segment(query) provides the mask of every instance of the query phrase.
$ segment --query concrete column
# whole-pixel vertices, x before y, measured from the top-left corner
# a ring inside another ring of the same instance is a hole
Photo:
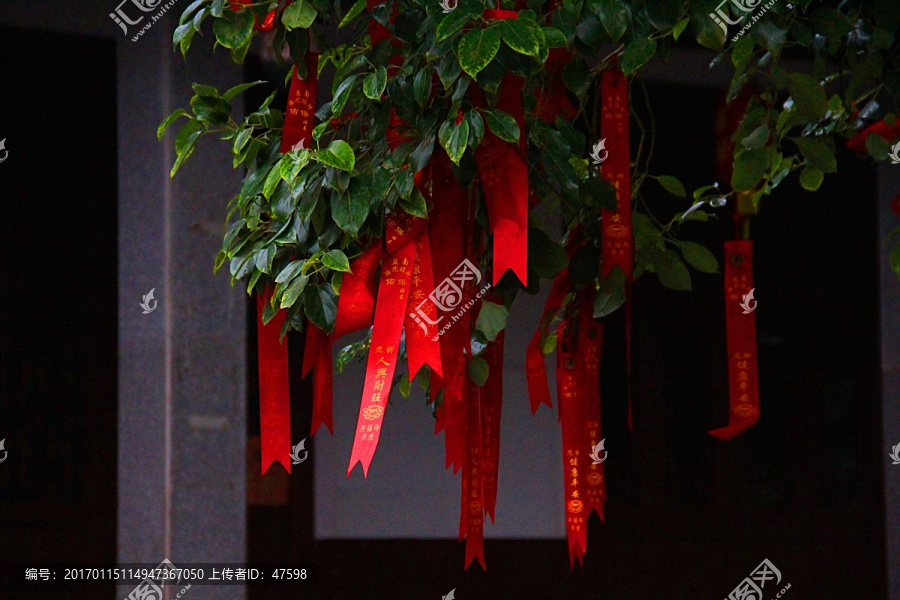
[[[157,125],[176,108],[188,106],[193,82],[213,85],[221,91],[242,82],[241,69],[222,48],[211,54],[212,33],[196,37],[187,62],[172,51],[171,34],[186,3],[178,3],[135,42],[123,37],[117,42],[119,173],[119,311],[118,562],[160,563],[166,557],[174,563],[246,561],[245,477],[246,469],[245,346],[246,342],[244,286],[231,287],[227,267],[214,276],[211,268],[221,242],[227,202],[240,184],[240,174],[232,169],[228,143],[211,136],[201,141],[174,181],[169,179],[178,124],[174,125],[161,144],[156,139]],[[191,600],[235,600],[247,597],[243,586],[193,586],[188,593]],[[145,315],[138,303],[154,287],[157,309]],[[125,597],[133,586],[119,586],[119,597]],[[131,27],[135,32],[147,22]]]

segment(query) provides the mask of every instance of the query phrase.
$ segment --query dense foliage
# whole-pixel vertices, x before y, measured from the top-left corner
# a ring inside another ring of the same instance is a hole
[[[528,265],[535,278],[551,278],[567,265],[576,286],[597,286],[596,317],[608,314],[624,303],[621,276],[600,280],[600,207],[615,209],[615,190],[601,179],[588,154],[599,137],[599,73],[617,64],[635,82],[642,65],[655,58],[665,61],[673,44],[698,44],[710,50],[711,68],[733,68],[729,100],[752,89],[745,118],[734,136],[733,178],[688,192],[676,177],[647,172],[653,142],[651,129],[638,122],[642,143],[633,152],[635,277],[652,271],[665,286],[686,291],[692,287],[687,264],[703,272],[718,272],[717,259],[705,246],[678,237],[681,222],[712,219],[716,206],[740,200],[745,215],[765,207],[766,197],[788,177],[797,177],[805,190],[816,191],[826,175],[837,172],[835,149],[879,117],[878,133],[857,139],[872,158],[884,161],[891,151],[889,141],[900,135],[893,114],[900,89],[900,57],[897,52],[900,5],[896,0],[839,2],[735,0],[563,0],[551,12],[548,0],[530,0],[515,20],[485,20],[484,8],[512,8],[512,4],[462,0],[449,12],[436,0],[393,0],[367,11],[365,1],[277,0],[230,5],[226,0],[198,0],[185,9],[173,40],[183,54],[210,20],[217,44],[229,49],[234,60],[242,63],[259,28],[274,30],[273,49],[279,60],[286,45],[302,73],[310,32],[323,50],[318,69],[333,72],[332,100],[318,107],[313,147],[279,153],[283,112],[272,105],[274,94],[241,121],[233,120],[231,102],[252,83],[222,93],[207,85],[195,85],[189,109],[179,109],[160,126],[159,134],[180,117],[189,119],[176,134],[174,175],[204,133],[230,140],[235,166],[247,168],[243,186],[228,204],[229,228],[214,267],[229,264],[233,280],[246,280],[249,292],[271,283],[276,289],[266,320],[279,308],[287,309],[286,329],[301,329],[307,319],[326,330],[333,328],[342,275],[368,238],[382,236],[386,213],[400,207],[415,215],[428,216],[428,202],[412,180],[440,144],[451,158],[458,181],[478,194],[473,153],[488,127],[502,140],[527,140],[531,189],[542,202],[532,213]],[[535,91],[548,88],[546,61],[551,48],[564,48],[575,54],[562,73],[575,114],[551,123],[536,117]],[[505,72],[525,77],[525,131],[507,113],[473,103],[472,88],[477,84],[492,102]],[[644,199],[644,189],[656,185],[683,200],[683,210],[667,223],[656,220]],[[562,240],[544,230],[549,214],[560,214],[569,231],[580,225],[588,245],[569,261]],[[409,125],[407,141],[391,152],[385,139],[391,108]],[[505,324],[506,312],[493,306],[478,321],[476,336],[492,336]],[[367,25],[373,17],[395,37],[371,48]],[[523,287],[508,275],[496,289],[508,306]],[[720,7],[736,21],[727,34],[711,15]],[[804,71],[788,71],[783,55],[798,59]],[[900,247],[892,248],[892,264],[900,271]]]

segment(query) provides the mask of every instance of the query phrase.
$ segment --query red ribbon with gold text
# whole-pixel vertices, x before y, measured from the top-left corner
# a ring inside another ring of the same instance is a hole
[[[583,402],[584,398],[584,381],[579,372],[579,358],[573,343],[574,332],[572,320],[568,318],[558,328],[556,367],[557,395],[559,418],[562,426],[566,527],[571,569],[576,557],[582,565],[587,539],[587,519],[590,513],[585,502],[585,480],[589,451]]]
[[[588,288],[578,293],[578,343],[576,347],[579,373],[582,380],[584,396],[582,400],[584,424],[587,435],[587,442],[593,449],[602,441],[601,422],[600,368],[602,341],[602,325],[593,319],[593,305],[595,293],[594,288]],[[585,491],[585,499],[588,504],[586,513],[589,517],[591,511],[595,511],[600,518],[604,520],[603,504],[606,500],[605,476],[603,463],[596,464],[585,461],[584,469]]]
[[[601,209],[602,246],[601,251],[601,274],[605,279],[616,265],[622,269],[626,277],[626,358],[627,370],[630,377],[631,347],[631,319],[634,252],[632,227],[628,85],[625,75],[619,70],[603,71],[601,79],[602,108],[601,113],[601,133],[607,141],[608,158],[603,164],[602,177],[617,189],[617,212]],[[628,418],[628,429],[633,430],[630,389],[629,383]]]
[[[759,420],[759,397],[755,311],[745,311],[740,304],[750,305],[745,298],[754,287],[752,268],[752,242],[748,240],[725,241],[725,302],[730,400],[730,416],[728,425],[708,432],[721,440],[729,440],[746,430]]]

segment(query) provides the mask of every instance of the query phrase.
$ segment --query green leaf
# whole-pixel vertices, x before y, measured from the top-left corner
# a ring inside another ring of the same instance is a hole
[[[791,138],[797,145],[803,155],[806,164],[825,173],[832,173],[837,172],[837,162],[834,152],[823,138],[805,137]]]
[[[649,61],[655,55],[657,48],[657,43],[655,40],[646,38],[637,38],[627,45],[622,58],[621,67],[624,74],[628,75],[632,73]]]
[[[663,254],[663,259],[656,267],[656,275],[660,282],[665,286],[671,289],[679,291],[688,291],[692,289],[690,275],[686,266],[676,254],[670,250],[666,250]]]
[[[690,17],[685,17],[678,22],[673,29],[672,34],[675,41],[678,41],[679,37],[683,33],[690,21]]]
[[[293,280],[286,288],[281,298],[280,308],[289,308],[294,304],[300,295],[305,289],[308,283],[309,277],[305,275],[301,275]]]
[[[374,100],[379,100],[384,92],[386,86],[387,80],[386,70],[384,66],[379,66],[376,72],[366,76],[363,82],[363,91],[366,96],[367,97]]]
[[[520,131],[517,123],[513,116],[506,112],[498,110],[484,112],[487,123],[492,132],[500,138],[509,142],[519,142]]]
[[[174,176],[183,163],[193,152],[195,143],[202,133],[206,130],[206,126],[200,121],[195,119],[188,122],[181,128],[176,136],[175,144],[176,152],[176,160],[170,172],[170,178]]]
[[[310,0],[295,0],[283,11],[281,21],[286,29],[290,30],[298,28],[307,29],[312,25],[317,15],[316,8]]]
[[[889,254],[889,263],[892,270],[896,275],[900,276],[900,244],[896,244],[891,247]]]
[[[712,252],[702,245],[694,242],[686,241],[680,243],[680,249],[682,254],[689,264],[698,270],[705,273],[717,273],[719,269],[718,261]]]
[[[567,47],[568,43],[565,34],[558,29],[551,27],[544,27],[542,30],[547,43],[550,48],[560,48]]]
[[[280,167],[277,165],[271,169],[266,177],[263,187],[263,194],[266,199],[271,199],[276,187],[282,181]],[[284,162],[286,158],[282,158],[280,162]]]
[[[628,5],[618,0],[600,0],[597,6],[596,11],[604,28],[609,35],[613,42],[618,42],[627,29],[631,18],[631,12]]]
[[[432,83],[433,67],[430,65],[416,72],[413,84],[413,94],[417,104],[421,107],[425,106],[431,91]]]
[[[262,84],[267,82],[260,80],[251,82],[238,85],[226,91],[222,96],[223,100],[229,101],[234,98],[241,94],[245,91],[257,85]]]
[[[366,0],[358,0],[351,8],[341,21],[338,26],[339,29],[342,28],[348,24],[365,10],[366,6]]]
[[[791,73],[788,77],[788,89],[801,116],[811,121],[816,121],[822,118],[827,110],[827,95],[824,89],[816,79],[808,75],[800,73]]]
[[[658,176],[657,180],[665,190],[674,195],[682,198],[686,198],[686,191],[682,183],[676,178],[672,176]]]
[[[824,179],[824,172],[816,168],[807,165],[801,172],[800,177],[800,182],[803,189],[812,192],[817,191],[821,185]]]
[[[289,263],[277,276],[275,280],[276,283],[283,283],[291,280],[299,274],[305,264],[305,260],[296,260]]]
[[[231,113],[231,107],[229,103],[218,96],[196,95],[191,98],[190,105],[197,119],[208,122],[214,125],[222,125],[226,124]]]
[[[436,42],[441,42],[460,30],[468,22],[473,14],[462,7],[456,7],[463,10],[455,10],[446,15],[437,26],[436,31]]]
[[[438,135],[441,146],[446,150],[448,155],[455,164],[459,165],[459,162],[466,149],[468,142],[469,127],[467,122],[464,118],[458,125],[451,121],[447,121],[442,124]]]
[[[503,330],[506,326],[508,311],[504,305],[484,300],[482,304],[475,326],[478,331],[482,332],[487,340],[492,342],[496,340],[498,333]]]
[[[333,327],[336,315],[335,293],[330,285],[317,285],[313,286],[307,286],[304,292],[304,307],[307,318],[315,325],[326,332],[330,332]]]
[[[332,115],[340,115],[349,98],[358,76],[356,75],[352,75],[340,83],[340,84],[335,91],[331,106]]]
[[[542,33],[539,27],[532,22],[521,19],[507,19],[502,21],[496,26],[505,43],[512,49],[517,52],[524,55],[537,57],[539,55],[542,39]]]
[[[254,17],[251,11],[247,10],[233,11],[229,10],[224,12],[222,17],[215,20],[213,28],[214,34],[218,43],[227,48],[232,49],[241,47],[251,38],[253,33]]]
[[[821,35],[831,38],[839,38],[853,30],[853,24],[849,18],[838,10],[834,8],[819,8],[810,14],[809,19],[810,25],[815,32]]]
[[[334,249],[326,253],[322,258],[322,262],[324,266],[335,271],[347,272],[351,272],[348,258],[342,250]]]
[[[625,283],[626,279],[625,274],[620,265],[615,265],[608,275],[601,281],[594,300],[593,315],[594,318],[602,318],[612,313],[624,304],[626,300],[625,289]]]
[[[157,133],[158,140],[162,140],[161,139],[167,129],[178,117],[185,116],[189,118],[192,118],[188,112],[183,108],[179,108],[170,115],[160,124],[158,128]]]
[[[468,364],[467,369],[470,379],[478,386],[483,386],[487,381],[489,374],[489,365],[481,356],[475,356]]]
[[[352,147],[346,142],[342,140],[335,140],[330,143],[328,147],[318,153],[317,157],[320,162],[326,165],[331,166],[344,171],[352,172],[355,165],[355,156]]]
[[[536,228],[529,228],[528,235],[528,266],[542,279],[552,279],[563,269],[568,265],[568,258],[563,246],[551,239],[543,230]]]
[[[401,198],[399,202],[401,208],[410,214],[422,218],[428,218],[428,212],[426,199],[418,189],[414,187],[412,190],[409,198]]]
[[[464,35],[461,39],[457,50],[457,54],[461,68],[473,78],[492,61],[500,47],[500,34],[497,28],[488,28],[486,29],[476,29]]]
[[[760,148],[764,146],[768,140],[770,133],[769,127],[764,123],[755,129],[746,137],[741,140],[741,144],[748,150],[752,150]]]
[[[733,47],[732,52],[732,62],[735,68],[736,73],[743,73],[746,69],[753,54],[755,46],[754,37],[745,34]]]
[[[886,160],[891,152],[891,147],[888,141],[880,135],[876,133],[871,133],[866,137],[865,145],[868,152],[874,159],[879,161]]]
[[[332,219],[339,228],[352,236],[356,236],[368,216],[369,210],[369,196],[371,192],[364,181],[353,179],[350,184],[349,193],[343,196],[333,195],[331,199],[331,209]]]
[[[769,168],[775,149],[774,145],[758,149],[745,151],[734,159],[734,171],[732,177],[732,188],[736,191],[751,191],[765,175]]]

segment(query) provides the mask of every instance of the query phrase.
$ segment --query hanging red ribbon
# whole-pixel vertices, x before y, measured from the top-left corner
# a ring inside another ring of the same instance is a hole
[[[262,317],[265,306],[272,298],[272,290],[267,287],[262,295],[257,294],[257,328],[260,405],[262,473],[264,475],[270,466],[277,461],[290,473],[291,465],[289,374],[287,346],[287,338],[282,345],[279,339],[281,330],[286,314],[284,310],[279,310],[268,324],[264,325]]]
[[[571,288],[571,282],[568,276],[568,272],[565,268],[554,280],[538,327],[530,342],[526,351],[526,375],[531,411],[534,415],[541,403],[553,408],[546,371],[542,341],[553,319],[562,306],[564,300]]]
[[[587,535],[587,519],[590,513],[585,502],[585,488],[584,479],[587,471],[589,450],[585,427],[583,378],[579,376],[579,360],[573,344],[573,329],[571,320],[567,318],[558,328],[556,373],[558,410],[562,428],[566,525],[570,562],[570,568],[574,568],[574,562],[576,557],[583,566],[583,555],[586,549]]]
[[[601,421],[600,372],[602,340],[602,325],[593,319],[593,305],[595,293],[594,288],[588,288],[579,292],[578,307],[578,341],[577,348],[579,375],[582,379],[584,427],[587,433],[587,442],[593,450],[602,440]],[[604,520],[603,504],[606,500],[604,463],[594,464],[592,460],[590,465],[585,464],[584,488],[588,505],[587,516],[594,510],[600,518]]]
[[[440,348],[438,333],[437,308],[428,296],[434,289],[430,244],[428,231],[424,230],[416,237],[416,254],[411,283],[411,289],[405,322],[406,344],[408,360],[408,375],[410,382],[424,365],[428,364],[432,373],[438,377],[442,375]]]
[[[465,455],[462,477],[461,512],[461,521],[465,531],[466,543],[464,569],[468,567],[477,556],[483,570],[486,569],[483,546],[484,497],[482,458],[481,413],[479,388],[469,380],[466,388],[464,402],[467,417]]]
[[[280,148],[282,153],[288,153],[298,142],[303,141],[307,148],[312,139],[312,131],[315,125],[315,105],[318,87],[317,73],[318,65],[318,54],[307,50],[305,57],[305,64],[307,72],[307,79],[300,79],[296,66],[293,70],[284,119],[282,140]]]
[[[505,331],[499,331],[495,342],[489,343],[482,356],[489,366],[488,380],[479,390],[482,420],[481,424],[483,457],[482,465],[483,479],[484,511],[494,523],[498,480],[499,463],[500,423],[502,408],[503,382],[503,367]]]
[[[601,91],[603,102],[601,113],[601,131],[608,144],[608,158],[603,164],[602,177],[617,189],[617,212],[601,209],[602,246],[601,251],[601,274],[605,279],[616,265],[622,269],[626,277],[626,359],[627,371],[630,378],[631,350],[632,293],[634,254],[632,225],[628,86],[626,76],[619,70],[603,71],[601,79]],[[627,417],[629,430],[633,430],[630,387],[629,383]]]
[[[746,430],[759,420],[759,396],[755,312],[743,310],[741,304],[755,309],[755,301],[746,297],[754,287],[752,268],[752,242],[748,240],[725,241],[725,304],[730,397],[730,416],[728,426],[708,431],[712,435],[724,440],[729,440]]]

